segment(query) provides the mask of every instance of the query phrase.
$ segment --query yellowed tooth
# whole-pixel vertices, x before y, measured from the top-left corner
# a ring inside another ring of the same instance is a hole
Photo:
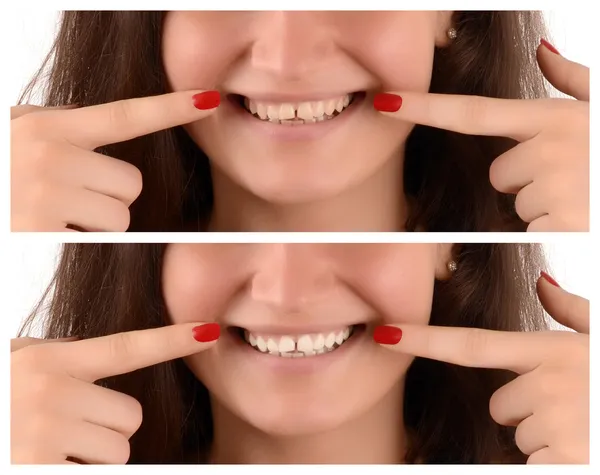
[[[297,117],[303,119],[308,120],[312,120],[315,116],[313,110],[310,103],[301,103],[298,108],[297,115]]]
[[[338,112],[342,112],[342,111],[344,107],[344,103],[343,98],[339,98],[336,103],[336,107],[335,107]]]
[[[256,112],[261,119],[266,120],[268,117],[267,111],[267,107],[265,105],[258,103],[257,106],[257,112]]]
[[[337,104],[337,100],[329,100],[325,102],[324,107],[324,112],[328,115],[332,115],[334,112]]]
[[[290,120],[295,118],[295,109],[293,105],[291,104],[281,104],[280,106],[279,113],[279,117],[277,117],[281,120]]]
[[[346,95],[345,97],[344,95],[343,103],[344,107],[347,107],[349,105],[350,101],[350,95]]]
[[[280,107],[275,105],[271,105],[267,106],[267,114],[269,119],[274,120],[278,120],[279,118],[279,113]]]

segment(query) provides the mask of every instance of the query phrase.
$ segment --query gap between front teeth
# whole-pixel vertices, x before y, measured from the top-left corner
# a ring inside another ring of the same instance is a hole
[[[269,336],[256,335],[244,330],[244,337],[245,341],[258,351],[276,356],[287,357],[300,357],[313,356],[333,351],[343,344],[351,336],[353,327],[347,327],[335,332],[313,334],[295,335]]]

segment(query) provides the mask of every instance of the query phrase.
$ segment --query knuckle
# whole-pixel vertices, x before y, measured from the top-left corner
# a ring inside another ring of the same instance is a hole
[[[527,436],[525,432],[525,427],[523,424],[519,424],[516,428],[515,433],[515,443],[519,449],[520,450],[528,455],[530,455],[531,454],[526,452],[528,451],[525,451],[526,443]]]
[[[40,344],[35,346],[29,346],[16,351],[12,355],[11,368],[19,367],[25,370],[35,370],[48,360],[48,356],[44,348]]]
[[[124,437],[115,432],[114,431],[113,439],[110,443],[110,448],[107,455],[110,463],[115,464],[125,464],[128,462],[130,455],[130,445],[128,440]]]
[[[113,229],[118,232],[122,232],[126,231],[129,227],[131,218],[129,208],[121,202],[116,202],[111,212],[111,220]]]
[[[108,339],[108,354],[111,360],[120,360],[129,356],[135,354],[135,342],[133,338],[126,332],[113,335],[113,337]]]
[[[500,389],[494,392],[491,397],[489,403],[489,412],[493,420],[501,424],[504,418],[504,411],[502,410],[504,406],[503,402],[502,391],[502,387]]]
[[[124,173],[128,184],[125,191],[130,204],[134,202],[138,198],[142,191],[143,185],[143,179],[141,171],[135,166],[127,162],[123,162],[124,166]]]
[[[465,333],[464,341],[465,363],[474,360],[478,360],[485,350],[488,344],[488,338],[487,334],[484,330],[476,328],[470,328]]]
[[[134,398],[130,396],[126,396],[127,412],[127,419],[124,423],[129,433],[132,435],[139,429],[142,423],[143,419],[143,411],[142,406],[139,401]]]
[[[108,120],[111,126],[116,127],[123,127],[129,120],[132,114],[130,108],[128,101],[123,100],[114,102],[108,106]]]
[[[30,113],[19,117],[11,121],[11,138],[15,138],[19,137],[23,139],[40,136],[47,128],[48,124],[43,114]]]
[[[515,210],[521,219],[525,220],[525,222],[530,222],[530,220],[527,220],[527,197],[523,189],[515,196]]]
[[[469,96],[464,100],[462,114],[467,128],[478,127],[485,124],[487,115],[488,108],[486,102],[479,97],[475,96]]]

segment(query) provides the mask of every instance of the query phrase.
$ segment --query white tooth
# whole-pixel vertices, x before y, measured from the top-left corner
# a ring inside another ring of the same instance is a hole
[[[333,333],[329,333],[325,339],[325,346],[328,348],[332,348],[335,343],[336,335],[336,334],[332,332]]]
[[[349,96],[351,95],[346,95],[343,100],[343,104],[345,108],[346,107],[349,105],[351,97]]]
[[[310,103],[306,102],[304,102],[299,105],[297,113],[297,117],[303,119],[308,120],[312,120],[315,115],[313,114],[313,110]]]
[[[318,351],[323,349],[325,344],[325,339],[323,335],[324,334],[317,334],[313,339],[313,346],[314,350]]]
[[[344,107],[344,103],[343,98],[340,98],[336,103],[336,110],[341,113]]]
[[[304,335],[299,338],[297,345],[297,351],[306,353],[310,351],[313,351],[313,343],[311,337],[308,335]]]
[[[312,106],[314,117],[319,118],[323,116],[325,112],[324,111],[324,105],[323,101],[320,101],[312,103]]]
[[[314,356],[315,354],[315,352],[311,350],[309,351],[304,352],[304,355],[307,356]]]
[[[257,341],[253,334],[250,333],[248,338],[249,342],[252,346],[257,346]]]
[[[304,357],[304,354],[302,353],[293,353],[292,356],[294,358],[299,358]]]
[[[284,336],[280,338],[279,347],[279,351],[283,353],[286,352],[290,352],[295,350],[295,344],[294,340],[290,337],[288,336]]]
[[[304,123],[308,123],[309,124],[317,122],[317,119],[316,118],[313,118],[309,119],[303,119]]]
[[[267,107],[263,104],[259,103],[257,105],[257,112],[256,112],[261,119],[266,120],[268,117],[267,111]]]
[[[314,352],[317,354],[323,354],[327,351],[323,348]]]
[[[290,352],[282,352],[280,356],[286,358],[290,358],[294,355]]]
[[[343,335],[344,340],[348,339],[350,335],[350,327],[348,327],[344,330]]]
[[[267,348],[269,352],[277,353],[279,350],[277,343],[271,338],[269,338],[267,342]]]
[[[255,102],[251,100],[248,100],[249,104],[248,107],[250,111],[252,114],[256,114],[257,112],[257,106]]]
[[[256,340],[256,342],[257,346],[260,351],[265,352],[267,351],[267,344],[263,338],[259,336],[258,336]]]
[[[325,102],[324,106],[324,110],[327,115],[331,115],[334,113],[337,103],[337,101],[335,100],[329,100]]]
[[[291,104],[281,104],[279,110],[279,119],[282,120],[288,119],[290,120],[295,118],[295,109],[293,105]]]
[[[343,333],[344,333],[342,329],[336,336],[335,341],[338,345],[340,345],[344,342]]]
[[[320,122],[326,120],[325,115],[322,115],[316,118],[317,123],[318,122]]]
[[[278,120],[279,118],[279,112],[280,106],[270,105],[268,106],[267,107],[267,114],[270,120]]]

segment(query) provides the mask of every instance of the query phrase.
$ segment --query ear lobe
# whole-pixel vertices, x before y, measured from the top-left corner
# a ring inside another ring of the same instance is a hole
[[[435,42],[436,47],[445,47],[450,44],[450,40],[447,34],[448,30],[453,26],[454,11],[437,11],[437,24]]]
[[[455,245],[451,243],[438,243],[437,246],[437,256],[435,276],[437,280],[449,280],[452,274],[448,268],[448,264],[453,258],[455,251],[454,247]]]

